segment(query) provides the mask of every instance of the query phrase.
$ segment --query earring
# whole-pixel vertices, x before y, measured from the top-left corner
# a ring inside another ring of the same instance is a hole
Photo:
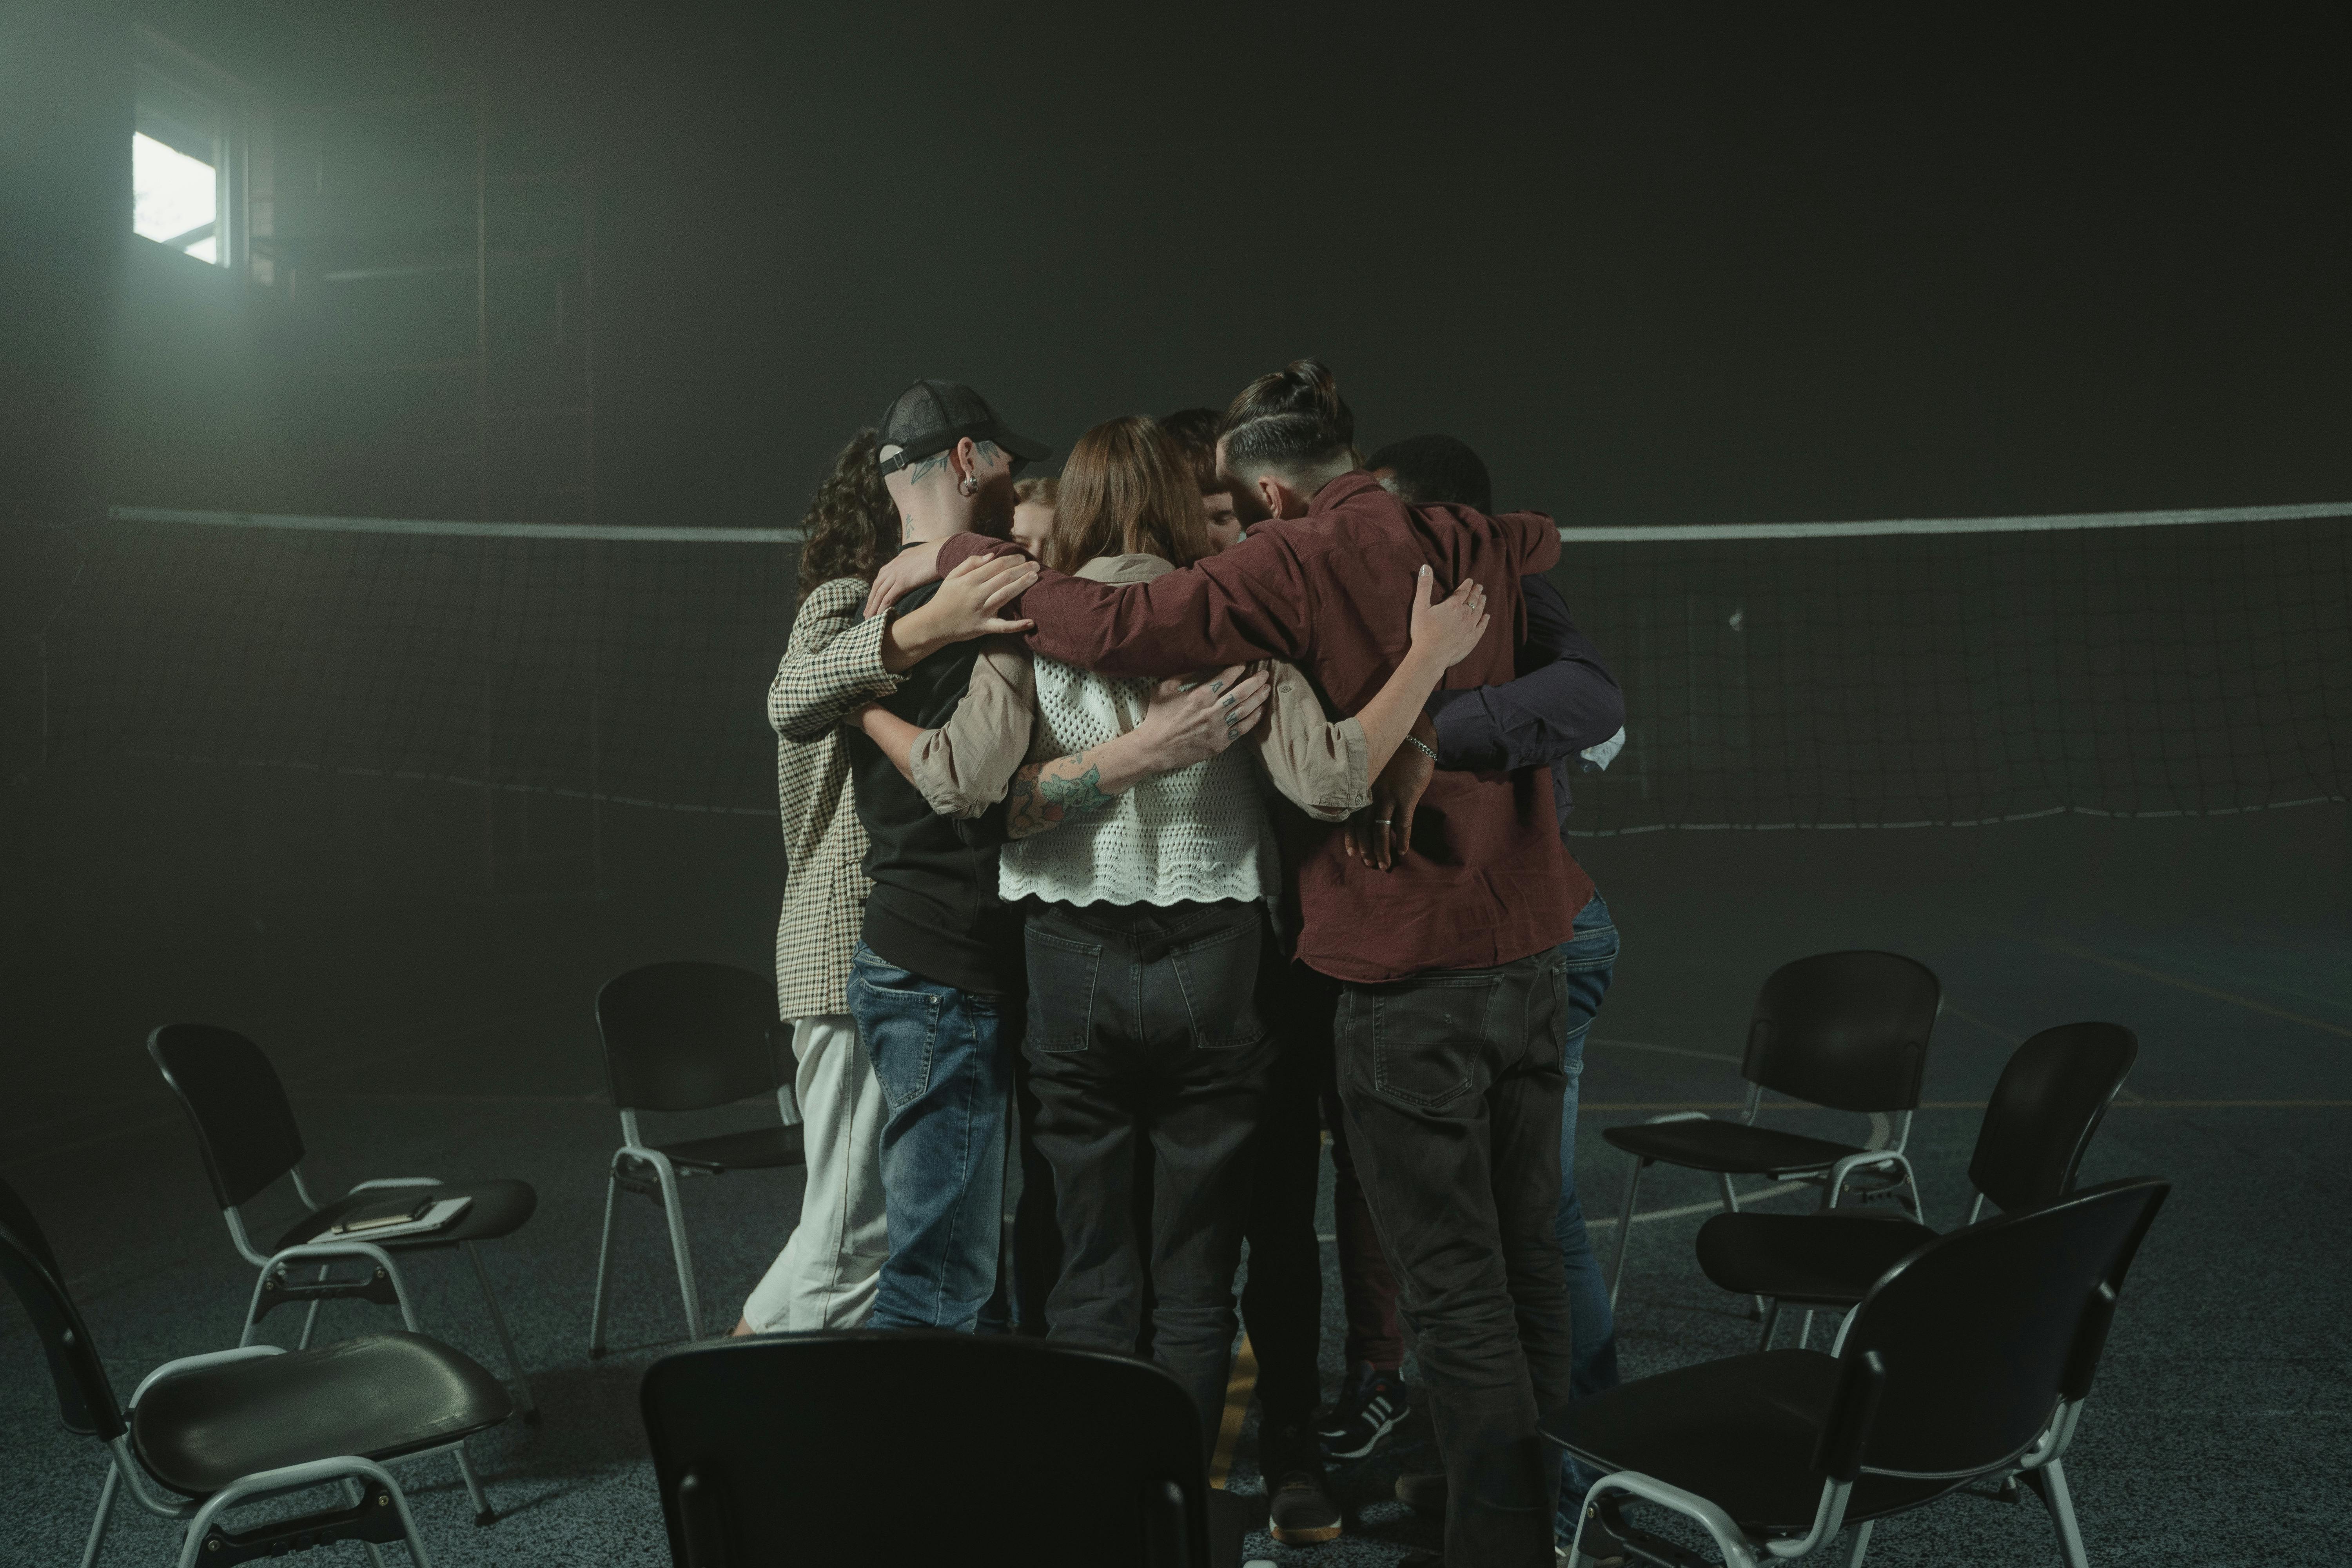
[[[961,495],[968,497],[974,495],[979,488],[979,483],[975,476],[967,475],[959,483],[959,490]]]

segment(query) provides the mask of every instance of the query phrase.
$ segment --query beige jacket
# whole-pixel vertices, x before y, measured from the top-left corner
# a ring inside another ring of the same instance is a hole
[[[992,638],[975,665],[966,694],[947,724],[922,733],[912,752],[913,780],[938,814],[961,818],[976,817],[1004,796],[1013,776],[1026,763],[1053,759],[1033,755],[1034,676],[1030,653],[1018,638]],[[1275,661],[1265,667],[1275,678],[1266,719],[1250,739],[1276,789],[1319,820],[1339,821],[1369,804],[1368,758],[1363,729],[1353,716],[1330,721],[1310,680],[1293,666]],[[1084,564],[1075,575],[1116,585],[1148,581],[1175,568],[1155,555],[1129,554],[1097,558]]]
[[[851,956],[862,927],[864,904],[871,884],[862,869],[868,838],[856,814],[841,728],[842,721],[864,702],[889,695],[899,682],[881,663],[881,642],[887,616],[862,617],[868,584],[858,578],[838,578],[817,586],[801,606],[768,698],[768,718],[778,737],[778,804],[787,858],[787,880],[778,928],[775,962],[780,1018],[845,1013],[845,989]]]

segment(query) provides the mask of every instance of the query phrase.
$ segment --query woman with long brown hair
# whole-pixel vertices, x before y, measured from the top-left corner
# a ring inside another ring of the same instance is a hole
[[[803,1116],[806,1181],[799,1225],[746,1303],[735,1333],[857,1327],[871,1310],[887,1241],[878,1162],[882,1111],[872,1068],[847,1011],[845,987],[869,884],[862,867],[868,842],[855,808],[841,722],[862,703],[893,690],[898,679],[884,666],[884,638],[893,631],[887,615],[866,619],[863,607],[877,567],[900,547],[900,521],[877,468],[878,432],[859,430],[836,456],[803,517],[797,614],[768,699],[768,717],[778,736],[778,801],[786,849],[787,877],[775,952],[779,1016],[793,1026],[796,1099]],[[899,633],[956,642],[1001,627],[994,609],[1025,584],[1029,574],[1017,572],[943,584],[941,595],[899,621]]]
[[[1282,794],[1326,822],[1356,810],[1445,668],[1475,647],[1486,621],[1475,583],[1434,605],[1426,572],[1417,584],[1411,652],[1358,716],[1330,723],[1307,681],[1290,668],[1231,668],[1167,680],[1103,677],[1000,642],[983,654],[961,708],[947,726],[925,731],[869,711],[866,729],[943,815],[972,818],[1008,799],[999,887],[1004,900],[1025,899],[1030,1012],[1024,1051],[1040,1108],[1036,1139],[1054,1169],[1065,1261],[1047,1309],[1052,1339],[1128,1352],[1136,1345],[1146,1279],[1154,1292],[1151,1354],[1193,1394],[1206,1451],[1220,1423],[1236,1321],[1233,1290],[1245,1208],[1247,1147],[1276,1047],[1255,1005],[1260,961],[1270,942],[1264,900],[1279,888],[1277,847],[1257,788],[1260,765]],[[1171,440],[1149,418],[1125,417],[1097,426],[1077,441],[1064,469],[1049,560],[1063,570],[1106,584],[1141,583],[1213,553],[1196,483]],[[1139,1142],[1153,1160],[1149,1227],[1133,1212]]]

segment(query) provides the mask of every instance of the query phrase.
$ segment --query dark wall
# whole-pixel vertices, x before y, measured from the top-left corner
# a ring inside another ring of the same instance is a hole
[[[1106,416],[1223,401],[1251,374],[1307,351],[1337,364],[1368,440],[1443,427],[1486,453],[1504,498],[1588,521],[1831,518],[2241,503],[2352,498],[2352,208],[2345,13],[2315,5],[2078,27],[1956,13],[1867,20],[1747,8],[1112,6],[602,6],[27,0],[0,14],[0,501],[49,521],[92,502],[360,510],[303,449],[280,294],[155,253],[127,236],[130,26],[142,20],[285,103],[487,84],[506,116],[593,153],[598,168],[599,516],[609,522],[773,523],[795,516],[830,450],[917,374],[972,380],[1018,425],[1061,446]],[[0,529],[0,611],[8,644],[0,940],[58,1037],[108,1042],[172,1012],[241,1017],[299,995],[306,1022],[490,994],[525,971],[572,997],[611,966],[690,952],[760,963],[781,867],[771,827],[615,816],[601,902],[476,899],[479,804],[433,788],[42,768],[32,642],[74,561],[54,535]],[[2101,828],[2077,865],[2019,837],[1985,852],[2013,874],[2108,891],[2185,885],[2178,855],[2261,880],[2321,818],[2260,827]],[[1596,851],[1613,887],[1706,851],[1659,836]],[[1853,853],[1886,872],[1948,853],[1923,837]]]
[[[1337,364],[1369,437],[1450,428],[1486,449],[1505,495],[1582,521],[1833,517],[2329,499],[2349,492],[2352,229],[2352,103],[2333,78],[2352,35],[2341,9],[2311,5],[2126,26],[1683,8],[1631,15],[1479,5],[1331,14],[1288,7],[1023,5],[986,16],[926,0],[886,7],[341,5],[148,0],[136,16],[287,102],[486,80],[507,111],[592,148],[600,165],[600,472],[605,520],[764,521],[797,508],[828,447],[917,374],[966,377],[1057,445],[1109,414],[1222,400],[1256,370],[1309,350]],[[11,293],[12,444],[10,489],[292,495],[311,480],[253,424],[268,398],[230,380],[194,424],[148,394],[201,350],[152,311],[169,289],[123,265],[122,11],[76,4],[13,9],[12,234],[38,237]]]
[[[1731,520],[2152,506],[2345,495],[2352,232],[2339,193],[2352,171],[2347,99],[2326,77],[2349,39],[2340,15],[2306,7],[2252,23],[2063,33],[1972,17],[1872,24],[1744,7],[1627,16],[1557,6],[1417,7],[1406,20],[1281,6],[1149,13],[1030,6],[984,27],[952,8],[891,7],[899,26],[788,16],[703,39],[649,23],[629,41],[643,73],[614,97],[613,152],[625,188],[614,203],[614,420],[649,442],[618,483],[633,515],[675,504],[747,521],[814,466],[825,439],[919,373],[967,376],[1058,443],[1109,413],[1222,400],[1255,371],[1310,350],[1338,365],[1369,436],[1449,428],[1488,452],[1503,493],[1579,520]]]

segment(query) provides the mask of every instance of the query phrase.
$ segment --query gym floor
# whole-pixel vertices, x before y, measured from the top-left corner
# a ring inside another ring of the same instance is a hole
[[[2140,1061],[2088,1154],[2085,1180],[2155,1173],[2176,1184],[2136,1268],[2069,1468],[2094,1561],[2342,1563],[2352,1552],[2352,1364],[2340,1304],[2352,1294],[2352,971],[2340,888],[2210,896],[2159,869],[2092,900],[2067,895],[2087,874],[2077,839],[1948,836],[1908,871],[1825,867],[1821,836],[1665,835],[1578,847],[1611,896],[1624,942],[1618,980],[1589,1047],[1578,1173],[1598,1247],[1612,1247],[1624,1167],[1598,1130],[1676,1108],[1736,1111],[1742,1026],[1758,982],[1786,958],[1846,946],[1892,947],[1928,963],[1947,987],[1913,1145],[1933,1224],[1956,1224],[1969,1201],[1964,1172],[1984,1096],[2016,1042],[2053,1023],[2109,1017],[2139,1032]],[[289,1084],[321,1192],[374,1175],[520,1175],[540,1191],[537,1217],[488,1255],[546,1418],[489,1433],[473,1447],[500,1521],[478,1531],[446,1460],[415,1466],[407,1483],[438,1563],[663,1562],[663,1531],[634,1398],[638,1373],[684,1331],[657,1213],[640,1199],[625,1207],[613,1354],[591,1363],[584,1350],[605,1159],[616,1138],[577,975],[447,1005],[437,1026],[388,1010],[338,1028],[261,1037]],[[120,1392],[161,1361],[230,1343],[252,1280],[210,1203],[187,1129],[131,1036],[11,1061],[0,1167],[44,1222]],[[0,1308],[0,1563],[76,1562],[105,1468],[97,1445],[64,1432],[24,1317]],[[1707,1178],[1664,1170],[1645,1181],[1620,1307],[1621,1366],[1628,1378],[1751,1347],[1748,1309],[1698,1274],[1690,1238],[1714,1199]],[[692,1185],[687,1202],[709,1317],[723,1327],[782,1239],[799,1197],[798,1173],[745,1173]],[[1396,1475],[1434,1463],[1426,1419],[1419,1411],[1368,1461],[1332,1472],[1349,1525],[1339,1543],[1289,1551],[1255,1536],[1249,1553],[1286,1563],[1378,1564],[1438,1542],[1435,1530],[1390,1500]],[[1881,1525],[1872,1564],[2058,1562],[2054,1535],[2036,1507],[1960,1498]],[[412,1270],[425,1327],[499,1368],[496,1340],[463,1264],[434,1257]],[[128,1508],[118,1514],[106,1561],[163,1561],[173,1530]],[[348,1302],[327,1309],[326,1335],[388,1326],[386,1310]],[[1862,1119],[1780,1107],[1788,1125],[1860,1135]],[[1339,1290],[1327,1279],[1326,1385],[1339,1376]],[[1247,1426],[1230,1459],[1230,1490],[1259,1489]],[[2146,836],[2095,853],[2160,865],[2168,841]],[[908,1413],[935,1436],[943,1420],[985,1433],[987,1412],[961,1410]],[[2015,893],[1964,904],[1938,890],[1962,884]],[[2263,827],[2266,856],[2316,823]],[[299,1324],[285,1312],[267,1327],[289,1344]]]

